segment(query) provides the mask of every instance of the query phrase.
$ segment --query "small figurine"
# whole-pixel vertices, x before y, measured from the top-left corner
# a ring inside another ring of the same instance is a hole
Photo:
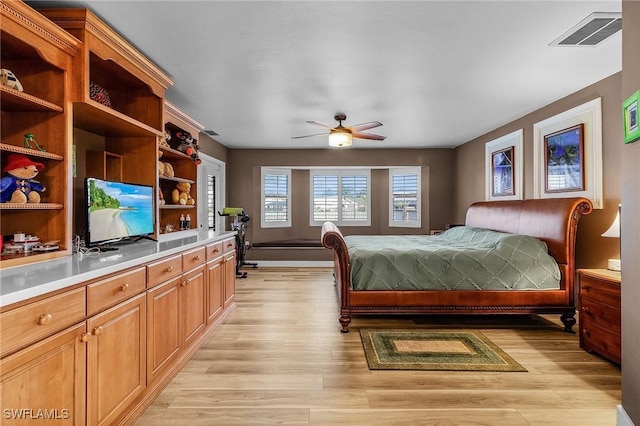
[[[202,161],[200,159],[198,153],[199,147],[196,140],[187,132],[177,132],[176,135],[180,142],[176,149],[179,151],[184,153],[192,158],[196,165],[200,165]]]
[[[33,179],[38,173],[44,169],[44,164],[31,161],[27,156],[22,154],[10,153],[7,157],[7,163],[3,170],[4,173],[8,173],[8,176],[4,176],[0,181],[0,202],[5,203],[16,203],[20,204],[31,203],[38,203],[42,200],[39,193],[46,190],[45,186]]]
[[[14,74],[13,72],[7,69],[1,68],[0,71],[0,84],[22,92],[24,91],[23,87],[20,82]]]
[[[24,147],[28,149],[37,149],[41,151],[46,152],[46,149],[45,149],[39,145],[35,138],[34,134],[29,133],[24,135]],[[34,144],[37,148],[33,148],[31,144]]]

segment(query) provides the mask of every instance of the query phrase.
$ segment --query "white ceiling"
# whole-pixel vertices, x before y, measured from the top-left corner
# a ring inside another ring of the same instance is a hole
[[[326,148],[326,136],[292,140],[291,136],[319,133],[323,130],[304,122],[310,120],[334,126],[333,116],[338,110],[347,114],[346,126],[376,120],[385,124],[369,132],[387,136],[385,142],[354,140],[353,148],[390,148],[455,147],[621,70],[621,35],[620,31],[595,47],[550,47],[549,43],[593,12],[620,12],[621,1],[466,1],[65,1],[27,2],[37,7],[88,7],[161,67],[177,82],[167,91],[166,98],[220,136],[214,138],[229,148]]]

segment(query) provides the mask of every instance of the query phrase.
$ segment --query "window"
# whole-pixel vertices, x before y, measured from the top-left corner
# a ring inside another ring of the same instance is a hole
[[[290,191],[291,173],[291,169],[262,168],[262,206],[261,225],[263,228],[272,227],[291,227],[291,196]]]
[[[349,226],[369,226],[371,221],[370,214],[370,170],[366,169],[358,170],[310,170],[311,195],[313,194],[311,202],[311,218],[310,222],[312,226],[322,225],[326,221],[332,221],[338,225]]]
[[[216,176],[212,175],[207,175],[207,190],[207,217],[208,229],[215,232],[216,230],[216,210],[219,208],[216,205]]]
[[[421,169],[418,167],[410,168],[389,169],[389,185],[390,191],[389,210],[389,227],[413,227],[417,228],[421,227]]]

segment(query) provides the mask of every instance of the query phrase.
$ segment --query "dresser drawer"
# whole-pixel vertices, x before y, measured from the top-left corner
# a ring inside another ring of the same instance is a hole
[[[221,256],[223,252],[223,243],[221,242],[217,242],[219,243],[211,244],[206,246],[206,257],[207,261],[210,260],[217,258]]]
[[[149,288],[161,283],[182,273],[182,255],[177,255],[171,257],[165,258],[153,263],[147,265],[147,287]]]
[[[146,284],[146,269],[143,267],[102,280],[87,286],[87,307],[88,315],[90,316],[114,305],[145,290]]]
[[[580,321],[588,321],[606,329],[613,333],[621,334],[621,310],[608,305],[604,305],[586,297],[581,297],[580,302]]]
[[[227,253],[235,250],[236,246],[236,242],[235,239],[229,239],[222,242],[223,246],[223,253]]]
[[[50,335],[85,319],[86,313],[86,305],[85,288],[83,287],[41,300],[0,314],[0,355],[4,355]]]
[[[593,277],[584,275],[580,277],[579,288],[580,297],[587,297],[593,300],[618,308],[620,307],[620,285]]]
[[[183,272],[189,270],[204,263],[206,259],[206,251],[205,247],[201,247],[193,250],[191,250],[182,254]]]
[[[580,344],[583,349],[590,352],[595,352],[619,364],[621,361],[621,338],[619,334],[615,334],[607,330],[600,327],[594,323],[587,320],[585,321],[581,321],[580,328]]]

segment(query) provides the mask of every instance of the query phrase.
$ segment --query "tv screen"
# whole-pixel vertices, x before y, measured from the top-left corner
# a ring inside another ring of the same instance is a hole
[[[154,232],[154,191],[152,186],[103,180],[95,178],[87,178],[85,182],[87,201],[87,228],[86,245],[94,245],[119,240],[131,237],[146,236]]]

